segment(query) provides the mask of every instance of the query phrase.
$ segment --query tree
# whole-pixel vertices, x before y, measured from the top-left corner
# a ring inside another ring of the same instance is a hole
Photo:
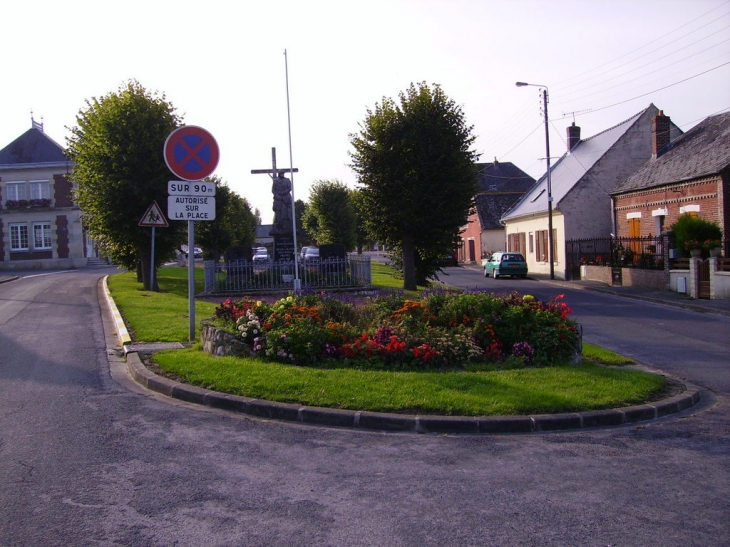
[[[362,254],[363,247],[369,247],[372,243],[367,232],[365,221],[365,214],[361,189],[355,189],[350,191],[350,200],[354,207],[356,218],[356,247],[358,254]]]
[[[216,183],[215,207],[216,211],[215,220],[196,223],[195,240],[202,247],[204,259],[218,261],[222,253],[231,246],[239,246],[251,248],[255,243],[256,218],[247,200],[234,192],[219,177],[211,177],[210,180]]]
[[[362,192],[362,203],[368,231],[374,239],[401,250],[404,289],[415,290],[418,281],[423,283],[439,269],[439,257],[451,254],[450,244],[461,226],[466,225],[476,188],[477,175],[475,165],[478,155],[470,149],[475,139],[460,107],[447,97],[438,85],[430,87],[423,82],[399,94],[399,104],[387,97],[369,111],[358,133],[349,135],[354,151],[350,153]]]
[[[297,233],[297,242],[299,246],[310,246],[314,244],[314,237],[304,228],[303,219],[308,206],[304,201],[297,199],[295,202],[295,210]]]
[[[357,220],[354,206],[350,198],[350,191],[345,184],[337,180],[321,180],[313,183],[310,192],[310,198],[302,220],[305,228],[314,238],[318,245],[333,244],[343,244],[347,250],[354,249],[356,242],[356,228]]]
[[[71,177],[78,187],[74,197],[84,213],[84,225],[103,253],[116,263],[129,269],[136,269],[147,290],[156,289],[155,279],[149,279],[150,268],[151,228],[138,226],[139,221],[153,201],[164,204],[167,198],[167,184],[171,176],[163,157],[163,149],[166,138],[182,121],[164,95],[149,92],[136,81],[131,80],[117,91],[97,99],[86,100],[86,107],[77,114],[77,126],[70,129],[71,135],[67,140],[67,154],[74,163]],[[185,223],[171,222],[169,228],[156,228],[155,251],[155,268],[169,258],[184,239]]]

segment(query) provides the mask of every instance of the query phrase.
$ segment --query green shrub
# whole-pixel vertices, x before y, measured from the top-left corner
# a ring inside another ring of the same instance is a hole
[[[694,248],[701,248],[705,246],[705,242],[710,241],[722,241],[722,230],[718,224],[699,217],[694,216],[688,213],[684,213],[671,227],[672,235],[674,243],[674,247],[683,251],[685,256],[690,256],[689,249]]]

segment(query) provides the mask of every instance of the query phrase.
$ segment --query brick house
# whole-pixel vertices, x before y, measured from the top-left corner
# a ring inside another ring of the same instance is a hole
[[[499,222],[502,215],[535,183],[534,179],[510,162],[499,162],[495,159],[493,163],[478,163],[478,191],[475,197],[475,210],[469,217],[466,225],[460,235],[462,245],[459,251],[459,260],[473,263],[489,256],[494,252],[506,249],[505,227]]]
[[[87,262],[84,235],[81,222],[81,211],[72,198],[72,184],[69,178],[70,162],[62,147],[43,132],[43,125],[32,121],[32,127],[0,151],[0,269],[71,268],[84,266]]]
[[[566,241],[587,238],[607,238],[613,231],[611,193],[623,182],[652,157],[652,120],[660,111],[651,103],[647,108],[617,125],[586,139],[581,139],[579,127],[574,124],[567,128],[567,152],[551,166],[553,245],[552,252],[555,278],[567,279]],[[547,176],[543,175],[501,219],[506,227],[508,250],[527,249],[525,254],[530,272],[546,274],[550,271],[548,245],[548,205]],[[670,137],[678,136],[682,131],[670,122]]]
[[[621,237],[639,237],[662,234],[684,213],[691,213],[720,225],[725,239],[724,255],[728,256],[728,229],[730,225],[730,113],[726,113],[710,116],[685,133],[675,139],[670,138],[671,119],[660,112],[652,121],[652,155],[650,160],[618,186],[612,194],[614,219],[617,235]]]

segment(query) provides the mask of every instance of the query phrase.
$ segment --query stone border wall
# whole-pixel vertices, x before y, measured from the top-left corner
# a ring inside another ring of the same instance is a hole
[[[228,332],[213,326],[206,319],[201,322],[201,341],[204,351],[213,356],[254,356],[251,348],[234,335]]]

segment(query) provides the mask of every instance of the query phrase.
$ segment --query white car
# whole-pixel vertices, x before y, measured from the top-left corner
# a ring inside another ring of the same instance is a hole
[[[264,247],[261,247],[257,248],[253,257],[253,261],[256,262],[267,262],[269,259],[268,252],[266,248]]]

